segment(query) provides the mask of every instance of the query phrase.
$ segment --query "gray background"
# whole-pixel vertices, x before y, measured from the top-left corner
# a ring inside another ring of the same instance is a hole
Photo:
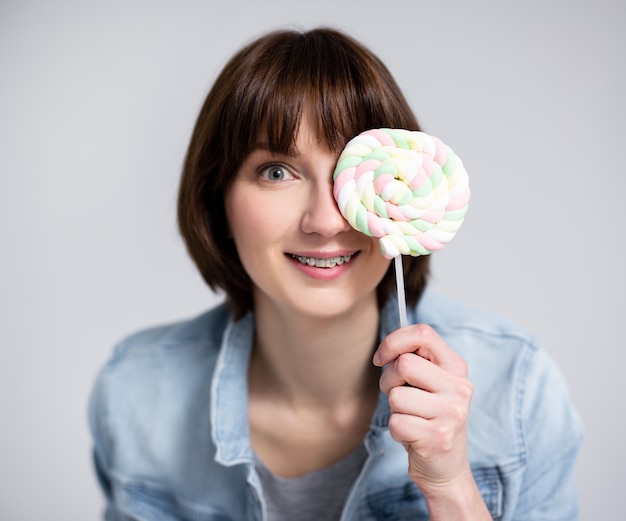
[[[461,156],[470,174],[474,194],[466,223],[455,240],[434,258],[434,285],[449,295],[508,316],[535,332],[563,370],[588,431],[578,468],[583,520],[614,519],[622,517],[624,448],[624,272],[623,198],[626,187],[624,165],[626,10],[618,0],[498,2],[371,1],[159,2],[1,1],[0,6],[0,299],[2,322],[0,329],[0,519],[97,520],[103,504],[92,472],[85,410],[92,380],[120,336],[138,328],[195,314],[215,302],[188,259],[175,227],[175,196],[181,164],[196,113],[219,68],[244,42],[273,27],[327,24],[344,29],[370,46],[391,68],[426,130],[442,138]]]

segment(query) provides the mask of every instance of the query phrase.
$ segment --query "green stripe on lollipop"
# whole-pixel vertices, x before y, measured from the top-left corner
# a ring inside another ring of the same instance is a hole
[[[359,206],[356,213],[355,220],[356,228],[367,235],[372,236],[372,233],[370,232],[367,217],[367,210],[363,206]]]
[[[422,255],[428,255],[430,252],[420,243],[414,237],[406,235],[402,237],[407,244],[411,251],[411,255],[415,256]]]
[[[456,210],[451,210],[445,213],[443,219],[444,220],[456,221],[460,221],[463,220],[467,212],[467,206]]]
[[[447,146],[447,157],[445,162],[443,166],[442,165],[442,170],[445,176],[448,177],[455,171],[457,163],[457,157],[452,150]]]
[[[333,175],[333,179],[336,179],[340,172],[348,168],[356,167],[362,162],[362,158],[355,156],[341,156],[338,162]]]
[[[388,134],[389,134],[398,148],[409,149],[413,149],[409,140],[408,141],[408,136],[404,130],[392,129],[382,129]]]
[[[373,150],[362,158],[362,162],[369,160],[376,160],[382,163],[390,159],[391,156],[384,149],[380,149]]]
[[[426,197],[432,193],[432,189],[433,187],[431,182],[426,182],[412,192],[414,198],[421,198]]]
[[[424,221],[420,219],[415,219],[407,222],[416,230],[420,232],[426,232],[433,229],[435,226],[435,224]]]
[[[399,177],[398,176],[398,170],[395,164],[389,162],[385,162],[380,164],[374,171],[374,180],[382,175],[387,175],[385,174],[391,175],[395,178]]]
[[[379,216],[385,218],[389,218],[388,212],[387,211],[385,202],[381,197],[377,195],[374,200],[374,212]]]

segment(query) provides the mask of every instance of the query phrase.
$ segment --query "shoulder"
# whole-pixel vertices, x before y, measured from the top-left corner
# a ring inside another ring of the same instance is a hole
[[[170,324],[157,326],[131,334],[118,343],[111,357],[99,373],[92,390],[89,407],[90,422],[96,442],[107,440],[115,433],[125,439],[138,438],[137,431],[162,419],[164,425],[174,425],[190,418],[204,418],[207,414],[207,397],[210,393],[211,376],[219,353],[223,336],[230,320],[230,309],[222,304],[194,318]]]
[[[534,343],[534,337],[529,331],[512,321],[493,312],[465,304],[438,293],[428,290],[424,294],[417,307],[412,310],[414,319],[418,322],[430,324],[439,331],[464,331],[469,334],[511,338],[528,343]]]
[[[245,479],[240,468],[225,468],[215,462],[215,446],[212,436],[212,413],[213,375],[230,330],[249,327],[241,322],[233,322],[229,308],[224,304],[193,318],[143,330],[127,336],[116,346],[112,356],[100,372],[93,387],[89,404],[89,419],[97,474],[113,508],[151,519],[170,514],[173,518],[221,518],[225,508],[233,509],[236,503],[233,497],[241,494]]]
[[[522,364],[538,350],[535,336],[523,327],[499,315],[459,302],[437,293],[427,291],[416,308],[411,311],[413,322],[430,324],[447,343],[465,359],[474,377],[489,378],[503,372],[510,372],[514,365],[520,369]]]
[[[183,354],[190,351],[200,351],[205,355],[219,348],[221,340],[230,318],[230,310],[224,303],[193,318],[168,324],[164,324],[144,329],[131,334],[124,338],[116,345],[112,356],[109,365],[114,365],[128,362],[135,359],[150,358],[158,354],[170,353],[174,356]]]

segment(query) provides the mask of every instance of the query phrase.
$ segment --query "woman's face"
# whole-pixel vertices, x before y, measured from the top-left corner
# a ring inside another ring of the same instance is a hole
[[[353,229],[340,214],[332,193],[332,175],[337,159],[336,155],[319,146],[307,121],[303,119],[293,153],[288,155],[274,155],[262,140],[243,163],[226,195],[225,205],[228,223],[242,263],[254,284],[253,291],[255,306],[273,306],[283,313],[298,313],[318,317],[329,317],[360,310],[360,306],[376,304],[376,288],[391,262],[384,258],[380,252],[377,239],[371,238]]]

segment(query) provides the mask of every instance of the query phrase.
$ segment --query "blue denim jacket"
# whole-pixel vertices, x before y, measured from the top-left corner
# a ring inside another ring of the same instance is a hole
[[[97,474],[107,499],[106,520],[157,520],[232,521],[265,519],[263,492],[254,467],[248,429],[246,372],[253,338],[254,320],[251,314],[234,323],[226,305],[221,305],[194,319],[144,331],[126,338],[116,349],[112,358],[99,375],[92,394],[89,410]],[[504,521],[577,520],[577,501],[573,469],[582,437],[582,425],[571,404],[564,381],[547,355],[536,347],[532,337],[506,321],[426,292],[417,309],[409,310],[409,322],[430,324],[467,362],[474,391],[469,420],[469,458],[477,484],[493,518]],[[388,429],[389,405],[382,392],[365,443],[369,456],[348,497],[341,520],[428,520],[426,502],[407,474],[407,456],[403,447],[392,439]],[[398,326],[396,303],[392,297],[381,313],[381,339]]]

